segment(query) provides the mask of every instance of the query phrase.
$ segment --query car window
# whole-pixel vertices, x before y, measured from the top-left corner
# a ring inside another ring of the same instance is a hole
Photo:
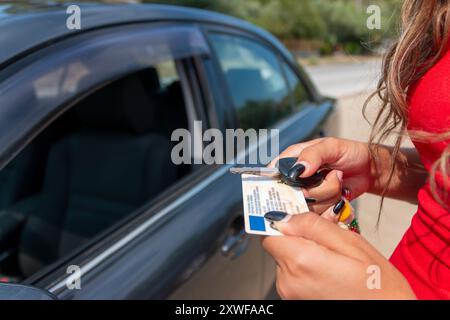
[[[307,103],[311,101],[309,93],[304,85],[301,81],[299,77],[290,66],[283,62],[282,63],[283,71],[286,76],[292,101],[293,107],[291,112],[296,112],[302,109]]]
[[[166,88],[175,81],[179,81],[178,75],[176,70],[176,66],[174,62],[175,61],[169,60],[171,61],[166,61],[159,64],[155,66],[159,76],[160,85],[162,89]]]
[[[73,34],[24,57],[11,65],[6,65],[2,73],[7,78],[0,81],[0,126],[4,132],[0,136],[0,168],[5,165],[22,145],[23,141],[28,141],[34,137],[35,129],[47,121],[50,113],[58,113],[74,100],[79,92],[84,92],[98,85],[146,67],[165,61],[168,56],[174,59],[181,59],[199,56],[209,56],[210,48],[197,26],[182,24],[138,24],[114,26],[93,31]]]
[[[289,88],[287,84],[277,55],[266,46],[256,41],[239,36],[213,33],[210,38],[214,50],[219,61],[223,73],[242,128],[268,128],[290,113],[291,105]]]
[[[110,227],[122,220],[192,171],[189,165],[176,165],[170,160],[174,142],[170,141],[173,130],[180,128],[188,129],[188,121],[181,81],[176,66],[178,62],[172,59],[168,59],[115,81],[86,97],[52,123],[0,172],[0,281],[18,282],[78,248]]]

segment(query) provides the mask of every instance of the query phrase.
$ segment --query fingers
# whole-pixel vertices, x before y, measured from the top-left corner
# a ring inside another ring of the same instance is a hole
[[[298,158],[301,152],[306,148],[322,141],[325,138],[318,138],[320,139],[316,139],[292,145],[285,149],[279,156],[272,160],[268,166],[269,167],[275,167],[277,163],[280,158],[284,158],[293,157]]]
[[[298,163],[304,164],[305,169],[299,177],[308,177],[312,175],[319,169],[329,164],[335,165],[341,157],[341,151],[339,145],[339,140],[332,138],[329,138],[322,140],[315,144],[309,145],[302,150],[298,157]]]
[[[336,224],[339,222],[341,213],[344,205],[345,205],[345,201],[341,199],[334,205],[330,207],[321,214],[321,218],[322,217]]]
[[[284,283],[284,276],[280,268],[280,267],[277,266],[276,271],[276,290],[281,300],[286,300],[286,296],[284,293],[283,287]]]
[[[282,270],[287,271],[293,274],[294,273],[292,260],[294,260],[296,265],[302,265],[305,270],[307,267],[313,261],[310,261],[314,255],[313,253],[317,251],[319,246],[312,241],[300,237],[280,236],[275,236],[271,237],[266,237],[262,242],[263,247],[275,260],[278,267]]]
[[[356,198],[362,194],[367,190],[369,189],[369,181],[359,176],[353,177],[347,177],[347,175],[343,184],[343,189],[348,189],[349,193],[347,199],[352,200]]]
[[[291,216],[290,219],[285,219],[282,221],[274,221],[274,227],[286,236],[294,236],[299,237],[316,242],[316,243],[336,252],[358,259],[362,253],[365,257],[363,250],[355,250],[355,247],[359,246],[361,237],[355,233],[342,229],[338,226],[330,221],[314,213],[307,213]]]
[[[342,171],[332,170],[326,176],[323,182],[318,186],[314,188],[302,190],[306,198],[314,199],[314,202],[309,201],[308,205],[311,211],[318,213],[322,213],[330,207],[337,203],[341,199],[342,191],[343,174]]]

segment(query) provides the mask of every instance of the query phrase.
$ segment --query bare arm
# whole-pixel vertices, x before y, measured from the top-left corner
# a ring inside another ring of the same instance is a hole
[[[402,148],[396,160],[396,166],[388,189],[385,195],[388,197],[407,201],[413,203],[417,203],[417,192],[425,183],[428,175],[420,160],[416,148]],[[381,146],[377,151],[377,157],[373,160],[373,164],[371,170],[371,174],[373,178],[373,182],[368,192],[380,195],[388,181],[393,147]]]

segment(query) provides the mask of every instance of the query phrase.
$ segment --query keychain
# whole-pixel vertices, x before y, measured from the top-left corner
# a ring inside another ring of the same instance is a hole
[[[350,202],[350,199],[351,195],[349,190],[348,189],[344,189],[342,193],[343,193],[343,197],[342,197],[345,202],[345,205],[340,215],[338,225],[342,228],[360,234],[360,229],[358,221],[354,210]]]
[[[230,172],[236,174],[251,174],[261,176],[265,176],[280,179],[280,182],[293,187],[306,188],[312,188],[317,186],[321,184],[326,176],[327,170],[321,170],[316,173],[310,177],[305,178],[301,178],[297,177],[293,179],[288,174],[290,168],[296,163],[297,159],[295,158],[282,158],[277,162],[277,167],[273,168],[265,167],[234,167],[230,169]]]

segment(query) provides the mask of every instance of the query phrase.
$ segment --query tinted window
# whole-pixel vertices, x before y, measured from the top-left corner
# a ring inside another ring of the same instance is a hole
[[[69,37],[60,43],[50,46],[26,58],[26,62],[8,67],[5,74],[7,81],[0,81],[0,126],[4,132],[0,136],[0,162],[9,159],[11,149],[25,140],[29,140],[36,124],[46,120],[49,112],[59,112],[68,101],[73,99],[75,93],[87,90],[100,82],[105,82],[136,70],[165,61],[167,57],[174,59],[182,59],[194,56],[209,55],[210,50],[201,32],[196,27],[176,24],[150,25],[133,24],[128,26],[123,25],[84,33],[74,37]]]
[[[293,71],[291,67],[284,63],[283,64],[283,70],[286,76],[288,83],[292,101],[293,105],[292,112],[295,112],[301,109],[304,105],[306,103],[310,100],[309,94],[306,88],[300,80],[297,74]]]
[[[181,86],[174,60],[169,60],[115,81],[82,100],[49,126],[0,172],[0,275],[12,282],[17,282],[78,248],[108,228],[120,221],[154,198],[189,172],[191,167],[175,166],[171,160],[171,151],[174,143],[170,138],[172,131],[178,128],[189,128]]]
[[[215,52],[219,60],[233,102],[242,128],[266,128],[271,126],[290,112],[291,104],[288,86],[284,77],[278,57],[267,47],[255,41],[241,37],[219,34],[212,34],[210,38]]]

